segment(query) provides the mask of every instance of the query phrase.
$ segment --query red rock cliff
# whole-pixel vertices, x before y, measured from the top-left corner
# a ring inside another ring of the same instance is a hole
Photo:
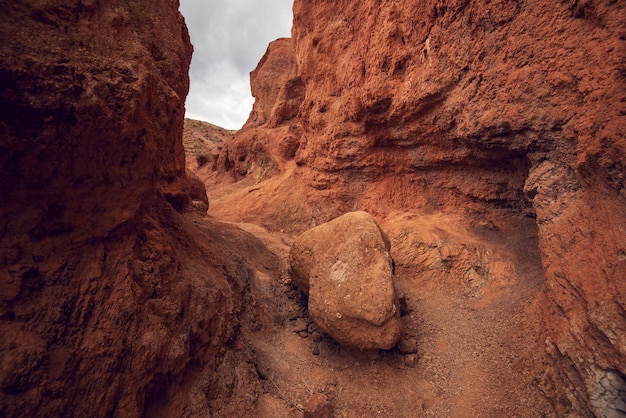
[[[187,234],[188,222],[176,212],[184,210],[189,202],[182,144],[184,102],[188,89],[188,70],[192,49],[177,1],[74,0],[67,2],[40,0],[33,2],[0,2],[0,168],[0,398],[2,416],[136,416],[181,413],[207,408],[207,400],[229,395],[223,385],[215,387],[214,370],[237,365],[224,360],[226,342],[233,343],[238,307],[233,290],[248,273],[243,263],[229,260],[225,248],[215,245],[209,249]],[[205,367],[212,372],[188,379],[190,372],[198,373]]]
[[[255,70],[250,73],[252,95],[256,98],[253,109],[244,127],[221,155],[213,168],[217,172],[228,171],[236,180],[254,173],[257,180],[276,173],[277,166],[293,158],[298,148],[301,134],[297,121],[297,117],[304,93],[304,86],[300,77],[296,72],[295,52],[292,40],[288,38],[281,38],[269,44],[268,48]],[[255,211],[260,215],[264,211]]]
[[[230,171],[239,166],[238,178],[258,174],[259,161],[270,161],[284,173],[281,182],[267,186],[267,194],[251,192],[242,198],[250,209],[250,218],[260,215],[269,228],[304,227],[359,207],[379,214],[394,210],[459,208],[479,218],[497,212],[513,218],[524,216],[536,217],[545,280],[536,315],[543,318],[545,347],[551,358],[543,388],[560,413],[606,414],[618,407],[626,392],[626,190],[623,179],[626,155],[626,8],[622,2],[576,1],[553,2],[536,0],[522,2],[503,0],[480,3],[464,1],[351,1],[335,2],[295,0],[293,38],[295,64],[276,65],[289,61],[272,46],[252,76],[252,90],[258,100],[250,120],[223,153],[217,168]],[[279,90],[300,103],[297,115],[291,109],[283,119],[270,116],[280,105]],[[267,85],[266,70],[278,74],[274,87]],[[295,152],[281,154],[273,150],[291,144]]]

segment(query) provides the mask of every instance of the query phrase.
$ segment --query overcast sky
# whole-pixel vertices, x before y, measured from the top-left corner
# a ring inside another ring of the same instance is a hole
[[[249,74],[256,66],[266,49],[269,42],[280,37],[289,37],[292,23],[292,0],[180,0],[180,9],[186,20],[194,50],[190,71],[190,91],[186,101],[186,117],[206,121],[230,129],[239,129],[247,119],[252,107],[253,99],[250,92]]]

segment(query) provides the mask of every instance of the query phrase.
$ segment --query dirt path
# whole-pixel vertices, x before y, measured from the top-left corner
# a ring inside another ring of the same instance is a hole
[[[434,404],[425,410],[424,416],[443,417],[524,417],[548,415],[547,406],[538,392],[532,371],[536,366],[536,355],[540,352],[536,324],[529,323],[525,314],[540,287],[542,279],[540,262],[532,220],[522,223],[502,221],[498,227],[465,229],[463,219],[443,219],[437,217],[421,219],[414,227],[434,234],[436,239],[430,239],[430,247],[436,245],[441,255],[441,247],[454,254],[442,269],[432,264],[430,269],[399,268],[397,282],[415,309],[406,325],[409,330],[419,336],[420,353],[417,371],[420,378],[430,381],[437,390]],[[428,248],[429,238],[418,240]]]
[[[520,223],[500,222],[498,227],[476,228],[458,216],[403,214],[389,217],[382,222],[392,241],[392,252],[396,262],[396,289],[407,301],[408,312],[402,319],[407,337],[418,341],[418,355],[402,354],[397,348],[387,352],[367,353],[346,350],[327,337],[319,334],[304,308],[305,303],[288,279],[286,258],[292,238],[285,234],[269,232],[257,225],[243,223],[238,226],[260,238],[271,251],[278,255],[280,266],[276,272],[259,272],[255,286],[256,298],[266,305],[261,330],[245,330],[257,356],[257,368],[266,393],[258,399],[260,417],[299,417],[306,402],[313,393],[323,393],[331,400],[337,417],[528,417],[552,416],[537,387],[536,365],[540,351],[536,324],[528,323],[525,313],[539,289],[542,280],[532,220]]]
[[[420,377],[430,380],[437,389],[436,402],[424,416],[475,417],[510,417],[539,416],[536,412],[542,410],[540,398],[529,387],[533,382],[525,372],[525,356],[531,354],[527,351],[536,344],[531,335],[516,335],[515,329],[523,326],[522,312],[489,306],[477,309],[461,300],[434,295],[419,300],[416,328],[422,331],[420,340],[421,353],[418,370]]]

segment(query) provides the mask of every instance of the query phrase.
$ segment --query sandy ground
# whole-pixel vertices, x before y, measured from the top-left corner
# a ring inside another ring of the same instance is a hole
[[[277,269],[261,268],[256,271],[252,292],[259,304],[259,325],[244,327],[244,334],[257,356],[257,370],[266,393],[258,397],[259,415],[267,417],[299,417],[308,399],[315,393],[324,393],[333,405],[337,417],[500,417],[534,417],[551,415],[539,389],[540,345],[537,334],[538,326],[525,320],[542,280],[532,221],[522,224],[504,224],[496,230],[489,229],[473,231],[462,227],[463,219],[452,215],[424,215],[403,213],[383,220],[382,224],[392,240],[392,254],[396,260],[396,288],[407,304],[406,314],[402,317],[406,339],[417,341],[417,353],[402,354],[398,348],[377,352],[359,352],[341,347],[328,337],[320,334],[306,313],[306,301],[290,282],[286,258],[293,238],[283,233],[267,231],[260,226],[248,223],[232,223],[259,238],[280,261]],[[394,247],[405,254],[394,253]]]

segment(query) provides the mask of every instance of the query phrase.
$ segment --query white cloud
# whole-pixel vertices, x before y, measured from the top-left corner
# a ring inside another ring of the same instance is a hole
[[[269,42],[277,38],[290,36],[292,20],[292,0],[192,0],[181,0],[181,11],[185,18],[190,34],[194,50],[190,71],[191,86],[186,105],[186,117],[204,120],[229,129],[239,129],[246,120],[252,107],[253,99],[250,93],[249,72],[253,70],[264,53]]]

